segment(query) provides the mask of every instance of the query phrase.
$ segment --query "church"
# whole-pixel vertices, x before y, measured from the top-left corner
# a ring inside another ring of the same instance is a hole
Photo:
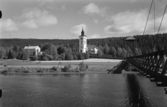
[[[79,37],[79,53],[86,53],[88,50],[90,53],[91,54],[97,54],[98,52],[98,47],[94,45],[88,45],[87,42],[87,36],[86,36],[84,31],[82,27],[81,35]]]

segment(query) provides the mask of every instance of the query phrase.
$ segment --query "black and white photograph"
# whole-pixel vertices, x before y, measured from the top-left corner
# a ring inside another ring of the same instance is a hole
[[[167,0],[0,0],[0,107],[167,107]]]

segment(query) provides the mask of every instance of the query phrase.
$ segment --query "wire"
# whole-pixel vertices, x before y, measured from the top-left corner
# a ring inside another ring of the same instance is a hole
[[[164,16],[166,11],[167,6],[166,4],[165,10],[163,14],[163,16],[159,27],[158,32],[159,33],[161,26]]]
[[[146,22],[145,27],[143,33],[144,36],[145,32],[147,24],[151,10],[153,2],[153,0],[152,0],[149,12]]]

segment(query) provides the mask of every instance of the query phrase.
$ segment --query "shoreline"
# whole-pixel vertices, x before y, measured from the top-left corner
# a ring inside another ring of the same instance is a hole
[[[112,68],[122,61],[122,60],[103,59],[102,59],[89,59],[85,60],[67,61],[61,61],[61,65],[59,65],[60,61],[50,61],[44,62],[46,61],[41,61],[39,64],[38,61],[31,61],[13,60],[6,60],[6,62],[8,62],[5,66],[1,64],[0,67],[0,73],[5,75],[28,75],[36,75],[41,74],[39,75],[60,74],[94,74],[96,73],[101,74],[105,74],[108,72],[107,70]],[[84,68],[84,70],[80,70],[79,63],[83,62],[85,67],[87,66],[89,68]],[[69,70],[64,71],[64,68],[70,66],[68,69]],[[0,62],[2,62],[1,60]]]
[[[106,72],[58,72],[50,73],[52,72],[46,73],[14,73],[0,74],[1,75],[78,75],[82,74],[80,75],[85,74],[107,74],[107,70]]]

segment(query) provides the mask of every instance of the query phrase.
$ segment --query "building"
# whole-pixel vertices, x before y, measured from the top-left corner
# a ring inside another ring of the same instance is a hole
[[[24,51],[28,50],[30,53],[30,55],[38,55],[41,51],[40,47],[38,46],[25,46],[24,49]]]
[[[89,54],[97,54],[98,53],[98,49],[100,49],[95,45],[88,45],[88,47],[87,47],[89,52],[91,53]]]
[[[79,37],[79,52],[82,53],[86,53],[87,49],[87,38],[85,34],[84,35],[84,30],[82,28],[81,35]]]
[[[91,54],[97,54],[98,52],[98,47],[94,45],[87,45],[87,36],[86,36],[84,31],[82,27],[81,35],[79,37],[79,53],[86,53],[88,50],[90,53]]]

